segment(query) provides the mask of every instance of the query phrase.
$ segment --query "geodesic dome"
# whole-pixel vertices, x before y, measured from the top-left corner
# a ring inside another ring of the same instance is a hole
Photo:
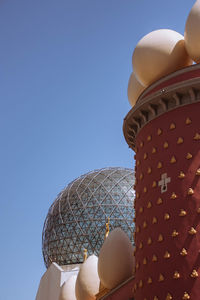
[[[134,183],[134,173],[132,169],[120,168],[106,168],[90,172],[80,177],[72,182],[59,194],[50,208],[44,224],[42,239],[42,244],[44,261],[47,268],[53,261],[61,265],[75,264],[83,262],[83,251],[85,247],[88,251],[89,255],[93,254],[98,255],[100,249],[104,241],[105,227],[108,217],[110,218],[110,230],[117,227],[121,227],[127,234],[133,243],[133,237],[134,225],[133,221],[134,213],[133,207],[134,193],[133,187]]]

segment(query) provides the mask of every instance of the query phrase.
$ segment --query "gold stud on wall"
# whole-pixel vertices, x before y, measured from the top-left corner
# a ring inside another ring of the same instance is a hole
[[[134,150],[135,152],[136,154],[138,152],[138,148],[136,146]]]
[[[156,148],[154,146],[152,149],[152,154],[155,154],[156,152]]]
[[[143,173],[141,173],[139,179],[142,180],[143,178]]]
[[[136,192],[136,198],[138,199],[140,195],[138,194],[140,193]]]
[[[157,134],[157,135],[161,135],[162,134],[162,130],[159,128],[158,127]]]
[[[140,227],[138,225],[136,228],[136,233],[139,233],[140,231]]]
[[[166,300],[172,300],[173,299],[170,293],[168,293],[166,297]]]
[[[170,254],[167,250],[164,255],[165,260],[166,259],[169,259],[170,258]]]
[[[189,188],[188,191],[188,195],[193,195],[194,194],[194,190],[191,188]]]
[[[153,262],[157,262],[157,256],[155,255],[153,255],[152,260]]]
[[[152,241],[151,237],[149,237],[147,243],[149,245],[153,244],[152,243]]]
[[[191,278],[197,278],[198,277],[198,273],[197,270],[194,269],[191,274],[191,276],[190,274]]]
[[[156,297],[155,295],[153,300],[159,300],[157,296]]]
[[[200,211],[200,207],[198,209],[197,207],[197,212],[199,215]]]
[[[140,207],[139,210],[140,213],[143,213],[143,207]]]
[[[155,188],[157,185],[156,181],[153,181],[152,186],[152,188]]]
[[[151,141],[152,140],[152,136],[150,134],[147,138],[147,141]]]
[[[159,205],[163,203],[162,198],[159,197],[157,201],[158,206]]]
[[[182,298],[184,300],[189,300],[190,298],[189,294],[186,292],[185,292]]]
[[[137,284],[135,282],[134,287],[135,292],[137,289]]]
[[[172,233],[172,237],[177,237],[179,234],[175,229]]]
[[[155,217],[153,217],[152,224],[156,224],[157,222],[157,218]]]
[[[141,243],[140,241],[139,248],[140,249],[144,248],[143,247],[142,241]]]
[[[144,145],[143,141],[140,142],[140,147],[142,148]]]
[[[143,228],[147,228],[147,222],[145,220],[143,223]]]
[[[161,273],[159,276],[159,282],[160,282],[164,281],[164,277]]]
[[[166,149],[169,147],[168,141],[167,143],[166,141],[163,145],[163,148]]]
[[[179,214],[179,216],[183,217],[187,215],[187,212],[183,209],[182,208]]]
[[[172,199],[176,199],[177,197],[178,196],[174,193],[176,192],[173,192],[170,198]]]
[[[195,235],[197,232],[194,227],[190,227],[192,228],[187,232],[191,235]]]
[[[191,153],[187,153],[186,158],[187,159],[189,160],[190,159],[193,157]]]
[[[143,192],[146,193],[147,191],[147,187],[144,187]]]
[[[136,269],[139,269],[139,263],[136,263]]]
[[[157,168],[160,169],[162,168],[162,163],[160,162],[158,162]]]
[[[137,160],[136,163],[137,166],[141,165],[140,164],[140,160]]]
[[[152,283],[152,279],[153,278],[149,277],[147,283],[150,284]]]
[[[180,253],[181,256],[187,256],[187,250],[184,248],[183,248]]]
[[[160,235],[159,233],[158,242],[162,242],[163,241],[163,237],[161,233]]]
[[[196,133],[194,137],[194,140],[200,140],[200,134],[198,133]]]
[[[139,282],[139,288],[142,288],[143,286],[143,281],[141,279]]]
[[[182,139],[184,138],[180,137],[177,139],[177,144],[182,144],[184,140]]]
[[[152,172],[152,171],[151,167],[148,167],[147,174],[151,174]]]
[[[170,218],[170,216],[167,212],[164,216],[164,220],[169,220]]]
[[[171,123],[169,128],[171,129],[169,130],[172,130],[176,128],[176,127],[175,123]]]
[[[171,164],[176,163],[176,159],[175,156],[172,156],[171,160],[170,161]]]
[[[144,160],[146,160],[148,156],[147,153],[144,153],[144,157],[143,155]]]
[[[180,277],[180,273],[177,271],[176,270],[173,276],[174,279],[179,279]]]
[[[143,260],[143,264],[146,265],[147,263],[147,259],[145,257]]]
[[[185,175],[183,171],[180,171],[178,178],[182,179],[185,178]]]
[[[199,176],[200,176],[200,167],[198,170],[197,168],[196,175]]]
[[[186,125],[188,125],[192,123],[191,119],[188,117],[185,122]]]
[[[147,208],[151,208],[152,207],[152,203],[149,201],[147,205]]]

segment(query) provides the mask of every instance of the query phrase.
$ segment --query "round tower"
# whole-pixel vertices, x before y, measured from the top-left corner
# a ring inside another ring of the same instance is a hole
[[[188,300],[198,300],[200,296],[200,65],[197,64],[175,72],[157,81],[145,90],[139,98],[136,104],[127,115],[124,121],[124,133],[127,143],[135,152],[136,165],[135,202],[135,223],[136,265],[134,289],[134,296],[136,300]]]

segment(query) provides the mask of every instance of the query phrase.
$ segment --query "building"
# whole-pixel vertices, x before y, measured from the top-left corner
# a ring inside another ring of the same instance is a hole
[[[41,280],[37,295],[36,300],[58,300],[60,295],[61,289],[71,276],[78,276],[80,267],[84,261],[84,257],[94,255],[98,256],[101,248],[104,242],[106,231],[106,222],[107,224],[107,234],[115,228],[120,228],[128,235],[133,244],[134,225],[133,220],[134,213],[133,206],[134,192],[133,188],[134,182],[134,173],[132,169],[122,168],[106,168],[90,172],[78,178],[72,182],[60,193],[51,206],[48,212],[44,225],[42,239],[44,261],[47,269]],[[116,288],[112,291],[101,287],[101,292],[98,296],[108,294],[110,298],[113,293],[118,293]],[[96,262],[92,262],[92,269]]]
[[[135,238],[136,248],[136,268],[134,284],[134,296],[136,300],[152,299],[156,300],[185,299],[197,300],[200,296],[200,241],[199,237],[200,231],[200,123],[199,119],[200,103],[200,65],[196,64],[177,71],[158,80],[144,91],[124,121],[124,132],[126,141],[136,154],[136,188],[135,210],[136,216],[136,234]]]

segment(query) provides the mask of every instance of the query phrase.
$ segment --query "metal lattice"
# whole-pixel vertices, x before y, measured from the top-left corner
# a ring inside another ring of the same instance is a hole
[[[88,254],[98,254],[104,240],[105,227],[105,223],[110,217],[110,229],[121,227],[128,235],[133,243],[133,237],[134,225],[133,221],[134,213],[133,206],[134,192],[133,188],[134,182],[134,173],[132,169],[122,168],[105,168],[85,174],[72,182],[59,194],[49,210],[44,225],[42,237],[43,254],[46,267],[48,267],[53,260],[60,265],[64,265],[80,263],[83,261],[83,251],[85,247],[88,251]]]

